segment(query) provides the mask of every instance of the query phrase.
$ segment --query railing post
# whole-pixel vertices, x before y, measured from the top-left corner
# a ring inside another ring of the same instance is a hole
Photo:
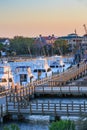
[[[15,92],[13,96],[14,104],[14,109],[15,107],[15,100],[16,94]]]
[[[0,118],[2,116],[1,109],[1,104],[0,107]]]
[[[43,96],[44,94],[44,85],[43,87]]]
[[[32,114],[32,107],[30,102],[30,114]]]
[[[51,86],[51,94],[53,91],[53,86]]]
[[[8,105],[7,94],[6,95],[6,113],[8,113]]]
[[[62,90],[60,85],[59,84],[60,90],[60,94],[62,94]]]
[[[29,87],[29,96],[30,94],[30,85]]]
[[[35,86],[33,84],[33,90],[35,95]]]
[[[44,115],[44,106],[42,102],[42,112]]]
[[[86,107],[85,102],[84,100],[84,112],[86,110],[85,107]]]
[[[38,110],[38,100],[36,100],[36,110]]]
[[[34,90],[34,85],[32,85],[33,91],[33,96],[35,91]]]
[[[20,104],[18,99],[18,115],[20,112]]]
[[[48,103],[48,109],[49,111],[50,104],[49,100]]]
[[[1,113],[0,122],[3,123],[3,107],[4,106],[0,105],[1,108],[0,109]]]
[[[11,103],[11,92],[9,96],[10,100],[9,100]],[[7,94],[6,93],[6,95],[7,95]]]
[[[22,90],[20,88],[20,97],[22,94]]]
[[[68,105],[67,103],[66,107],[67,111],[67,116],[68,114],[68,108],[69,110]]]
[[[1,117],[3,117],[3,105],[2,104],[0,105],[1,109]]]
[[[79,104],[80,116],[81,114],[81,104]]]
[[[23,97],[24,95],[24,87],[23,89]]]
[[[56,102],[54,105],[54,110],[56,116]]]
[[[78,94],[79,92],[79,88],[80,86],[78,84]]]
[[[70,94],[70,86],[68,86],[68,90]]]
[[[28,94],[27,91],[27,86],[26,89],[26,96]]]
[[[59,106],[60,108],[59,108],[61,111],[61,101],[59,102]]]
[[[72,112],[73,110],[73,100],[72,102]]]

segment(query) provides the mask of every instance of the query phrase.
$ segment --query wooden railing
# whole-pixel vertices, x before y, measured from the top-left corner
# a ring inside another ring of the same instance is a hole
[[[0,93],[0,97],[5,96],[9,93],[11,93],[11,89],[7,90],[5,90],[1,92]]]
[[[6,115],[7,113],[7,108],[5,104],[1,104],[3,105],[0,105],[0,117],[2,117]]]
[[[63,84],[70,80],[71,80],[78,77],[78,76],[82,75],[86,73],[85,71],[87,70],[87,64],[83,63],[80,63],[79,69],[77,66],[78,65],[76,65],[69,69],[64,71],[65,72],[63,72],[59,74],[54,75],[50,77],[47,77],[43,79],[39,80],[33,82],[33,86],[34,84],[35,86],[48,83],[48,81],[56,80],[59,81],[63,81]],[[59,85],[61,85],[60,83]]]
[[[39,80],[29,84],[25,87],[23,87],[19,89],[15,90],[16,89],[11,90],[19,94],[20,92],[20,95],[23,95],[30,94],[31,96],[32,90],[34,94],[34,89],[39,86],[41,85],[45,86],[45,84],[48,84],[48,88],[49,86],[52,87],[57,86],[55,87],[59,86],[63,85],[63,86],[72,79],[76,78],[76,77],[81,75],[84,71],[85,74],[87,69],[87,64],[81,63],[79,68],[76,67],[78,66],[75,66],[71,68],[60,74],[52,76],[53,77],[48,77],[42,80]],[[43,90],[45,88],[44,86]]]
[[[70,80],[71,79],[76,77],[82,73],[86,73],[87,67],[87,65],[83,63],[81,63],[79,68],[76,67],[78,66],[75,66],[70,69],[65,71],[65,72],[58,75],[53,76],[49,78],[44,79],[42,80],[44,81],[38,81],[38,83],[34,82],[32,85],[32,83],[25,87],[23,87],[19,89],[12,89],[10,93],[6,95],[6,104],[8,105],[9,102],[14,102],[14,105],[16,105],[16,102],[19,107],[19,105],[18,103],[22,103],[22,102],[26,103],[29,102],[31,96],[35,94],[58,94],[56,95],[61,94],[66,94],[79,95],[83,95],[83,94],[87,95],[87,90],[86,86],[74,85],[75,86],[68,85],[64,86],[66,85],[60,86],[62,85],[57,83],[62,82],[66,82]],[[68,75],[68,79],[67,77]],[[47,79],[51,79],[49,80]],[[52,82],[51,80],[52,79]]]
[[[58,95],[56,96],[65,95],[63,94],[67,95],[71,95],[75,96],[75,95],[79,96],[83,95],[82,96],[84,95],[87,96],[87,86],[83,86],[79,85],[78,86],[74,85],[58,86],[51,87],[47,85],[43,86],[44,85],[40,85],[37,87],[33,87],[35,86],[27,88],[19,89],[18,92],[10,93],[7,95],[6,96],[6,103],[12,102],[15,103],[21,102],[26,101],[24,102],[29,102],[30,98],[33,96],[34,99],[34,95],[38,95],[38,96],[42,94],[43,95],[49,94],[50,95]]]
[[[13,114],[11,113],[26,114],[37,114],[35,115],[39,114],[40,116],[40,114],[43,115],[41,114],[52,115],[56,115],[61,116],[66,115],[66,116],[70,115],[75,116],[81,116],[79,115],[86,113],[87,115],[87,103],[85,100],[83,103],[79,103],[78,101],[78,103],[71,101],[73,102],[66,103],[62,103],[61,101],[58,103],[53,103],[49,101],[45,103],[43,102],[39,102],[29,103],[29,105],[27,106],[24,104],[21,105],[20,103],[18,107],[17,104],[14,109],[14,105],[13,107],[11,103],[8,107],[8,113],[9,113]]]
[[[44,94],[42,95],[48,94],[52,95],[53,94],[58,94],[56,95],[60,94],[58,95],[62,94],[60,95],[65,94],[67,94],[78,95],[78,96],[82,94],[83,94],[87,95],[87,86],[81,86],[71,85],[67,85],[65,86],[58,86],[54,87],[44,86],[35,87],[35,94]]]

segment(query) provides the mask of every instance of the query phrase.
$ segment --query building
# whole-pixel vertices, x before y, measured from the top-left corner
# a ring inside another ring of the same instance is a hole
[[[72,33],[70,34],[69,34],[66,36],[59,37],[59,39],[61,39],[66,40],[69,46],[69,50],[73,52],[76,47],[76,46],[80,46],[82,42],[82,37],[77,35],[76,33]]]
[[[2,43],[4,45],[10,45],[10,42],[8,38],[0,38],[0,43]]]

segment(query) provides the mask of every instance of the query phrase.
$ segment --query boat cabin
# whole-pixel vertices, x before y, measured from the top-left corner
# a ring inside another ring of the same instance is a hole
[[[11,88],[12,82],[13,84],[13,77],[10,66],[6,66],[2,65],[2,67],[0,64],[0,91],[1,91]]]
[[[38,59],[34,62],[33,71],[34,76],[35,74],[36,79],[41,79],[47,77],[52,76],[52,71],[49,65],[48,64],[47,60],[42,58]]]
[[[33,75],[29,66],[17,66],[15,69],[14,80],[15,84],[19,83],[19,85],[23,85],[24,86],[31,82],[33,82],[35,79]]]

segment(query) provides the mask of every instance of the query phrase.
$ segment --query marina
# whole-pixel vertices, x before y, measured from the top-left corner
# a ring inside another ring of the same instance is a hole
[[[20,115],[21,117],[26,119],[26,114],[33,115],[46,115],[48,114],[49,116],[54,115],[54,120],[55,118],[55,116],[61,117],[62,116],[78,116],[87,112],[86,107],[87,107],[87,103],[85,99],[80,103],[81,102],[74,102],[72,99],[72,101],[67,103],[66,101],[64,102],[59,101],[58,103],[56,102],[53,103],[53,100],[51,103],[50,101],[44,102],[44,99],[43,102],[39,102],[38,99],[35,103],[35,98],[45,97],[49,95],[49,97],[53,95],[58,97],[63,96],[77,96],[83,97],[87,96],[87,90],[85,85],[83,81],[79,81],[79,85],[77,81],[73,84],[72,84],[73,82],[70,83],[70,81],[74,81],[80,78],[85,76],[87,73],[87,64],[86,64],[83,61],[77,69],[77,66],[73,66],[73,67],[59,74],[54,75],[48,78],[48,77],[42,80],[35,81],[31,83],[26,86],[19,88],[11,88],[9,92],[6,93],[6,104],[2,104],[0,108],[0,113],[1,111],[0,117],[1,115],[1,121],[3,121],[3,117],[7,115],[7,113],[13,116],[10,117],[14,117],[15,114],[18,119]],[[66,75],[69,75],[69,77],[66,77]]]
[[[75,0],[71,1],[67,0],[66,1],[62,0],[38,0],[34,1],[22,0],[15,0],[14,2],[10,0],[6,1],[2,0],[0,2],[0,14],[1,18],[0,27],[0,130],[14,129],[21,130],[71,130],[87,130],[87,24],[87,19],[86,15],[87,9],[87,4],[86,0]]]

